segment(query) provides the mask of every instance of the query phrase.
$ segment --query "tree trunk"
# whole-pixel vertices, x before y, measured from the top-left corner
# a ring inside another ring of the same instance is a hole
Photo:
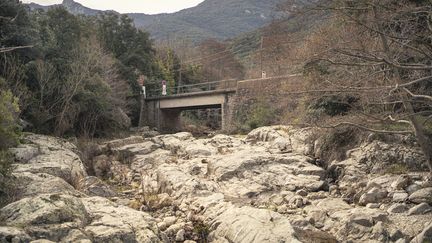
[[[409,100],[408,94],[402,94],[399,90],[400,97],[407,112],[411,115],[409,118],[415,133],[416,139],[426,159],[427,165],[432,176],[432,142],[430,138],[426,134],[424,127],[419,118],[419,115],[416,115],[412,104]],[[379,30],[379,34],[386,57],[390,59],[391,57],[390,49],[387,38],[384,33],[384,31],[380,23],[380,17],[377,10],[375,4],[373,7],[374,17],[377,24],[377,29]],[[399,71],[397,67],[393,67],[394,74],[397,80],[396,85],[400,85],[401,77]]]

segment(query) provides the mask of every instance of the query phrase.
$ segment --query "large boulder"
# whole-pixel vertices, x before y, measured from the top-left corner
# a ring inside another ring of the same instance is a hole
[[[385,198],[386,198],[388,193],[386,189],[379,188],[375,187],[374,187],[368,191],[361,196],[359,202],[360,205],[366,205],[369,203],[378,203]]]
[[[122,156],[126,156],[143,155],[148,154],[154,151],[159,148],[161,146],[150,141],[144,141],[146,142],[132,144],[124,145],[124,146],[112,149],[112,151],[121,155]]]
[[[427,203],[432,205],[432,187],[427,187],[429,188],[424,188],[417,191],[416,191],[409,196],[409,199],[410,201],[418,204],[423,203]]]
[[[70,195],[76,195],[79,193],[71,185],[64,180],[58,177],[49,174],[41,173],[35,173],[23,172],[21,173],[13,173],[15,185],[15,191],[17,192],[16,199],[27,197],[31,197],[36,196],[40,194],[53,194],[58,193]]]
[[[268,127],[262,127],[252,130],[247,136],[246,141],[251,142],[249,143],[266,142],[272,142],[276,140],[278,138],[282,137],[289,138],[288,131],[293,128],[289,126],[270,126]]]
[[[308,191],[315,191],[319,190],[325,186],[323,179],[325,175],[325,170],[308,162],[309,158],[301,155],[285,154],[271,154],[257,147],[222,156],[215,156],[208,160],[208,167],[207,176],[212,179],[218,181],[221,188],[227,195],[238,197],[249,197],[260,194],[261,192],[273,190],[277,188],[281,190],[293,190],[304,189]]]
[[[223,213],[218,216],[212,221],[211,226],[212,231],[209,237],[210,241],[227,240],[228,242],[249,243],[274,242],[300,242],[296,236],[296,232],[288,219],[280,214],[264,209],[257,209],[250,207],[245,207],[237,208],[233,207],[228,209]]]
[[[102,197],[92,197],[88,198],[83,198],[82,201],[92,220],[91,223],[84,228],[87,235],[90,235],[94,243],[115,242],[159,242],[157,225],[154,219],[147,213],[137,211],[125,206],[120,206]]]
[[[62,179],[71,184],[76,184],[79,180],[87,175],[82,162],[77,154],[69,150],[58,150],[54,151],[50,151],[49,153],[44,153],[33,158],[25,164],[14,164],[15,168],[14,173],[22,173],[26,172],[35,173],[43,173],[62,178]]]
[[[85,224],[90,220],[89,216],[82,202],[77,198],[69,195],[53,194],[44,194],[33,197],[25,198],[10,204],[0,209],[0,217],[5,225],[12,226],[27,227],[37,225],[73,223],[78,226]]]
[[[15,157],[16,164],[12,165],[15,167],[14,173],[18,174],[27,172],[30,173],[42,173],[61,178],[70,184],[74,184],[87,175],[83,163],[77,154],[78,150],[76,146],[66,140],[43,135],[31,134],[27,134],[23,139],[23,144],[11,150]]]
[[[200,157],[211,156],[211,155],[216,153],[217,150],[212,146],[210,145],[206,145],[202,143],[198,142],[192,142],[194,143],[190,143],[184,147],[184,153],[190,158]]]

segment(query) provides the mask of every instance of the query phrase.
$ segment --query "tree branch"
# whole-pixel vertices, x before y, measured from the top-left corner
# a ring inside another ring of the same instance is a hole
[[[426,95],[422,95],[414,94],[409,90],[407,88],[403,88],[404,91],[408,93],[408,94],[414,98],[418,98],[427,99],[432,101],[432,96]]]
[[[364,130],[373,132],[377,133],[392,134],[411,134],[414,132],[412,131],[407,131],[409,130],[401,131],[396,131],[380,130],[369,128],[362,125],[357,124],[350,122],[342,122],[335,125],[325,126],[322,127],[325,128],[336,128],[342,126],[353,126]]]
[[[1,47],[0,49],[0,53],[3,53],[13,51],[19,49],[31,48],[34,46],[32,45],[27,45],[29,46],[24,46],[8,47]]]

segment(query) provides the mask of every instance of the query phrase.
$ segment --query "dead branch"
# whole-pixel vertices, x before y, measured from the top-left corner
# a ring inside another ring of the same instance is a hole
[[[408,93],[411,97],[416,98],[427,99],[432,101],[432,96],[426,95],[422,95],[414,94],[409,90],[407,88],[403,88],[404,91]]]
[[[326,126],[322,126],[322,128],[335,128],[343,126],[352,126],[368,131],[377,133],[390,134],[411,134],[414,132],[412,131],[407,131],[409,130],[401,131],[394,131],[384,130],[380,130],[369,128],[365,126],[358,124],[350,122],[341,122],[339,123],[334,125]]]
[[[19,49],[33,48],[33,45],[27,45],[29,46],[24,46],[8,47],[4,47],[0,48],[0,53],[3,53],[13,51]]]

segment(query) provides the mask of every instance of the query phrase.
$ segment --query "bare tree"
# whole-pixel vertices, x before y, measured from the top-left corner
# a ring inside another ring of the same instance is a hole
[[[308,13],[315,11],[327,11],[332,17],[315,29],[300,48],[305,62],[305,70],[308,74],[310,88],[308,92],[323,97],[345,94],[353,97],[351,102],[342,101],[352,110],[351,116],[341,117],[341,121],[329,126],[332,127],[349,125],[376,132],[395,133],[413,133],[425,156],[430,170],[432,173],[432,144],[430,127],[432,120],[432,6],[429,1],[364,0],[366,1],[335,0],[331,1],[316,1],[301,11]],[[292,11],[291,7],[286,11]]]

